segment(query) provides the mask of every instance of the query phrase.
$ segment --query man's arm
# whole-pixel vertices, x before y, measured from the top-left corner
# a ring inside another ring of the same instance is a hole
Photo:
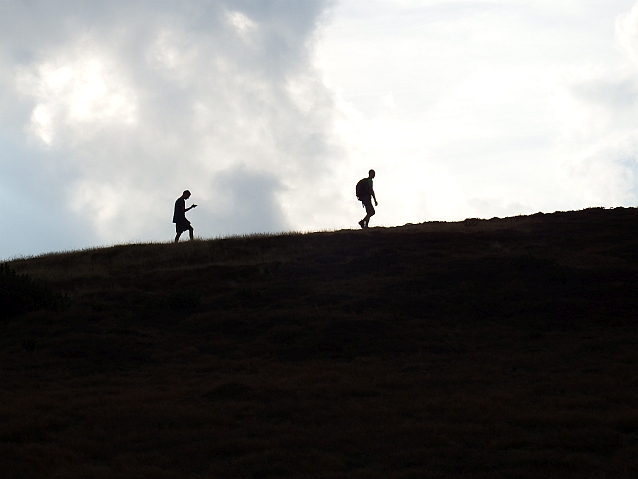
[[[375,202],[375,206],[378,206],[378,204],[374,191],[373,187],[370,188],[372,198],[373,198]]]

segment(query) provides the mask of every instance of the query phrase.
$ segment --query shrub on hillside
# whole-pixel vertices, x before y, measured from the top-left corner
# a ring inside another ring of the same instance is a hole
[[[56,292],[48,285],[39,281],[35,280],[26,274],[20,275],[10,268],[6,262],[0,265],[0,318],[7,318],[17,316],[27,312],[41,309],[56,310],[62,309],[68,302],[68,297]]]

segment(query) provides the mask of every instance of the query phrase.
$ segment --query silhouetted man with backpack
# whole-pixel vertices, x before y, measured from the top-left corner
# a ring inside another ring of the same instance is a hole
[[[186,211],[196,207],[198,205],[194,204],[186,209],[185,202],[191,195],[190,190],[185,190],[180,198],[176,199],[174,210],[173,222],[176,226],[175,244],[178,242],[181,235],[184,231],[189,231],[190,240],[193,240],[193,228],[185,216]]]
[[[364,178],[359,181],[356,186],[356,196],[362,203],[366,210],[366,216],[358,223],[361,228],[367,228],[371,217],[375,214],[375,210],[371,203],[374,198],[375,206],[379,206],[373,188],[373,179],[375,176],[375,171],[370,169],[368,178]]]

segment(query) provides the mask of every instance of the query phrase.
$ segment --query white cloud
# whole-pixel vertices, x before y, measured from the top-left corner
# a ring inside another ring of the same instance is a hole
[[[28,129],[39,139],[49,146],[53,146],[55,141],[67,141],[73,144],[77,142],[76,138],[59,138],[60,134],[84,135],[97,125],[120,124],[133,124],[136,120],[136,96],[133,89],[117,70],[117,63],[104,51],[81,37],[78,42],[65,49],[61,49],[55,57],[27,66],[17,66],[16,71],[16,91],[32,100],[35,104]]]
[[[614,48],[614,26],[618,25],[617,43],[630,51],[638,41],[634,32],[638,8],[631,1],[585,2],[487,1],[481,2],[344,0],[335,15],[336,21],[326,28],[316,60],[325,73],[326,83],[339,94],[338,108],[343,112],[337,128],[348,147],[350,164],[360,171],[376,168],[379,196],[387,198],[374,220],[390,224],[431,219],[461,219],[471,216],[489,217],[600,205],[607,206],[635,204],[635,168],[636,74],[625,55]],[[616,18],[631,8],[631,14]]]
[[[243,13],[239,11],[233,11],[227,13],[227,18],[229,23],[235,28],[237,33],[246,43],[251,41],[253,32],[256,30],[258,25],[247,16]]]
[[[638,61],[638,3],[631,8],[631,10],[618,16],[615,26],[615,35],[618,46],[626,53],[633,62]]]

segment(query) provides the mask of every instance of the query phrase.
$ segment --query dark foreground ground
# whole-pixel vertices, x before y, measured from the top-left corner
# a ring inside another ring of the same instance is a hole
[[[617,208],[457,223],[428,223],[389,229],[226,239],[178,244],[130,245],[14,261],[10,266],[69,296],[60,304],[0,320],[0,478],[234,478],[307,477],[335,478],[570,477],[638,477],[638,210]]]

